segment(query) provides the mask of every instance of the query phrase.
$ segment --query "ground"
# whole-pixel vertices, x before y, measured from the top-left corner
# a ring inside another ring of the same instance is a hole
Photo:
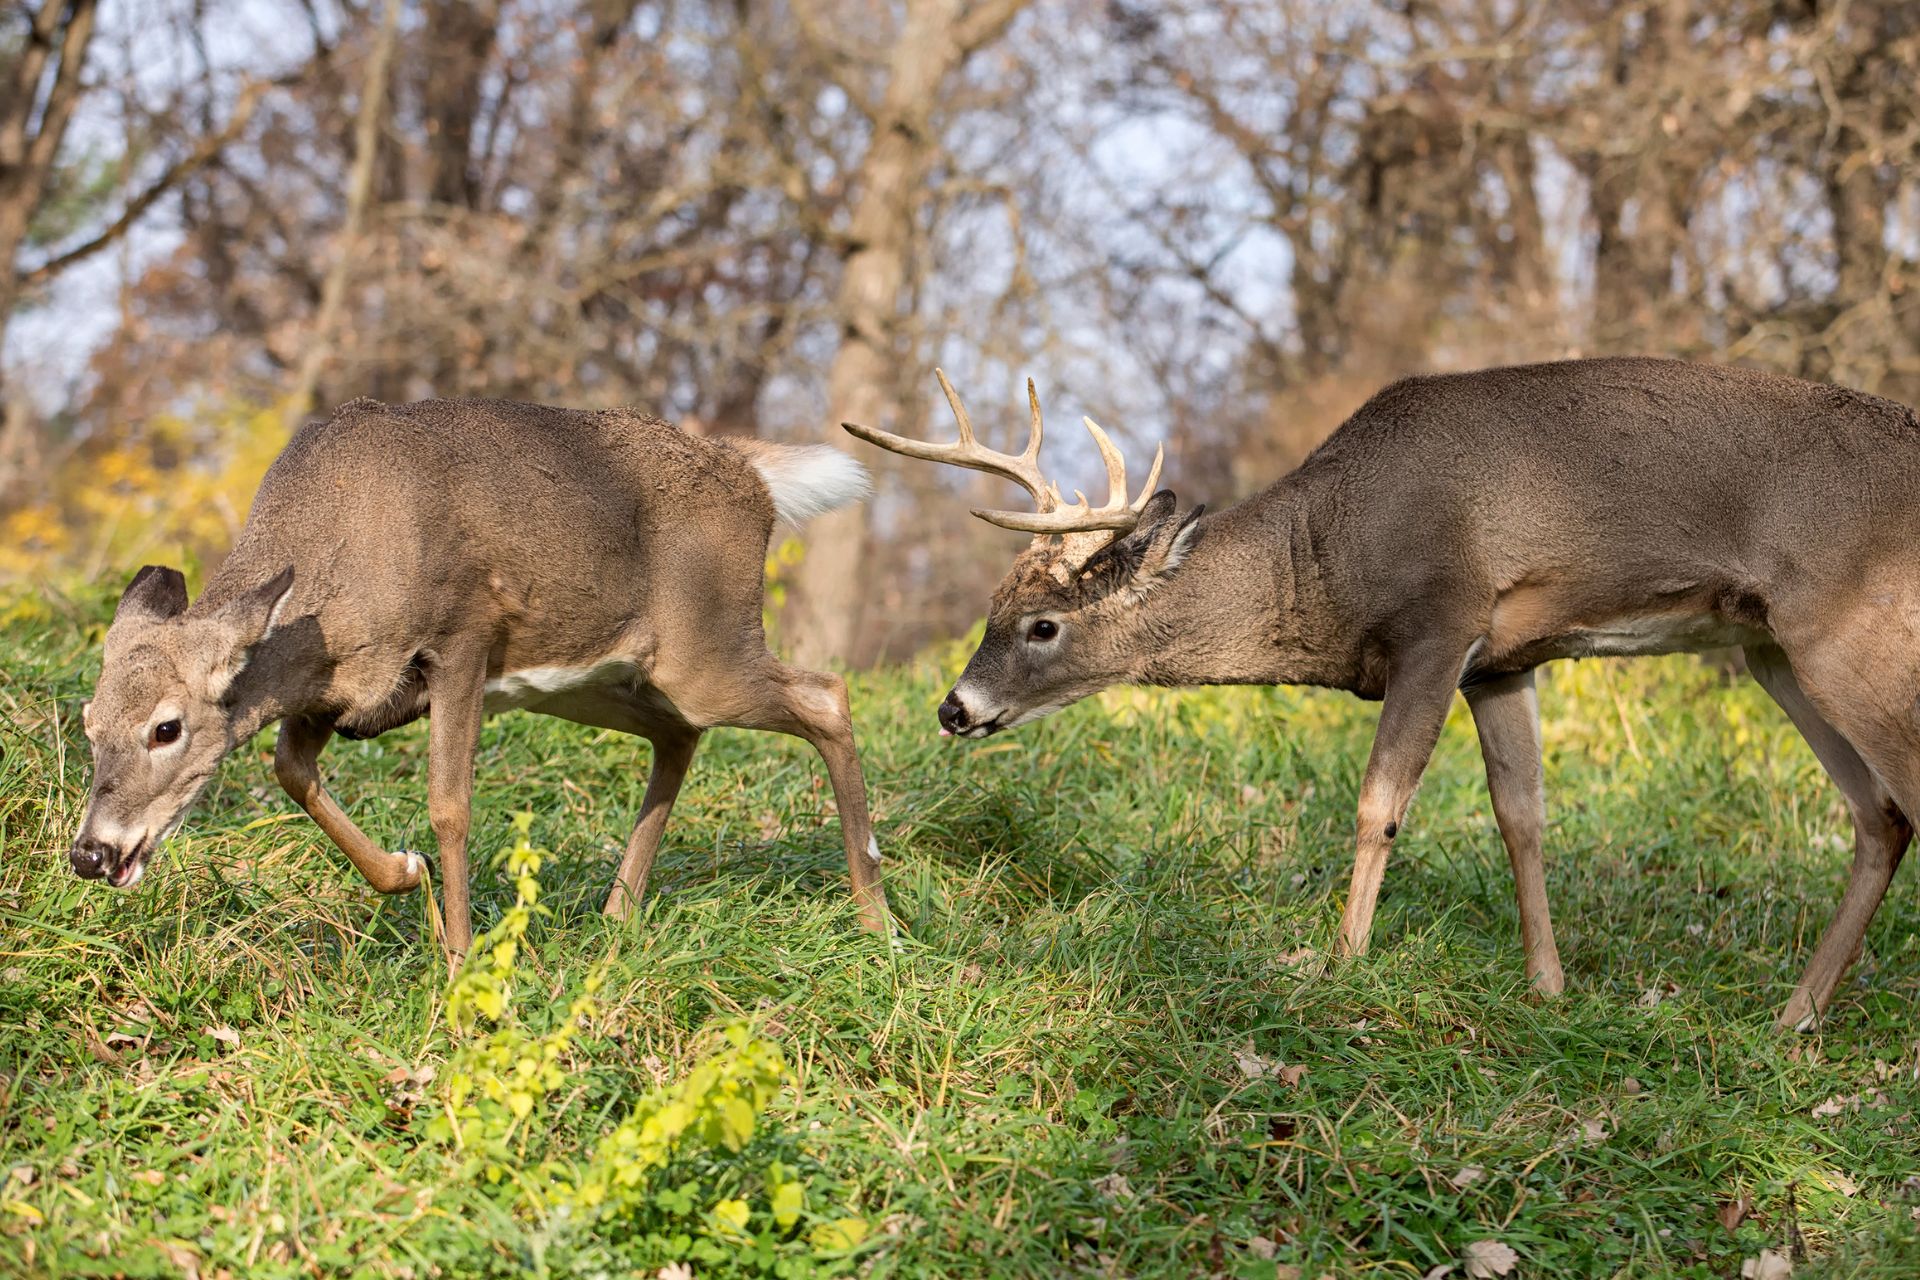
[[[933,709],[964,650],[851,680],[899,942],[857,929],[822,767],[801,745],[759,734],[711,734],[680,801],[646,909],[622,927],[596,914],[646,779],[644,743],[518,712],[484,731],[475,809],[476,926],[499,920],[515,885],[491,856],[513,844],[512,815],[530,811],[546,905],[517,960],[521,1000],[557,1008],[607,956],[598,1012],[563,1056],[564,1081],[512,1139],[527,1161],[582,1165],[637,1098],[709,1056],[735,1017],[778,1046],[790,1071],[743,1157],[772,1151],[800,1170],[811,1220],[852,1215],[873,1228],[859,1248],[811,1254],[779,1231],[694,1275],[768,1267],[892,1276],[1423,1276],[1442,1266],[1525,1276],[1730,1276],[1771,1248],[1800,1275],[1920,1275],[1916,877],[1899,877],[1820,1033],[1778,1034],[1770,1025],[1841,893],[1851,839],[1843,807],[1809,753],[1758,689],[1699,659],[1563,664],[1542,681],[1550,813],[1549,882],[1569,991],[1543,1003],[1523,989],[1516,914],[1464,707],[1457,706],[1390,868],[1370,957],[1326,967],[1346,881],[1355,794],[1377,708],[1336,694],[1294,691],[1114,692],[981,746],[936,737]],[[455,1036],[418,896],[380,900],[270,781],[270,735],[241,750],[134,893],[77,880],[64,863],[89,773],[79,722],[109,598],[18,602],[0,631],[0,1274],[181,1276],[633,1274],[639,1246],[616,1232],[587,1243],[515,1186],[474,1174],[435,1132]],[[334,791],[392,847],[427,848],[423,724],[327,754]],[[736,1181],[723,1151],[693,1172]]]

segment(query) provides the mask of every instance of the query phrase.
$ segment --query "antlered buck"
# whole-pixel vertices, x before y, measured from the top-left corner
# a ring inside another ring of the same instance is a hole
[[[797,522],[865,496],[868,481],[856,463],[831,447],[699,439],[633,410],[588,412],[495,401],[433,401],[393,408],[362,399],[300,429],[267,472],[238,543],[191,607],[179,572],[149,565],[127,587],[106,637],[102,676],[83,718],[95,759],[92,796],[69,857],[76,873],[124,888],[138,881],[155,846],[176,828],[225,755],[277,720],[276,778],[380,892],[406,892],[422,879],[418,855],[389,852],[365,836],[323,787],[316,760],[330,737],[370,738],[430,713],[428,806],[444,880],[446,948],[456,958],[470,946],[466,848],[477,736],[485,713],[518,707],[649,738],[653,771],[606,910],[624,917],[639,903],[672,806],[703,730],[722,725],[779,731],[806,739],[826,761],[864,924],[884,930],[888,919],[845,688],[839,677],[785,667],[766,650],[761,619],[764,557],[776,515]]]
[[[1853,869],[1839,909],[1778,1021],[1808,1028],[1824,1013],[1908,845],[1920,803],[1920,423],[1909,408],[1859,392],[1750,371],[1623,357],[1407,379],[1379,392],[1288,477],[1228,511],[1178,513],[1172,491],[1153,492],[1161,462],[1132,502],[1120,453],[1089,420],[1110,477],[1108,503],[1066,502],[1038,469],[1042,417],[1033,395],[1029,444],[1017,457],[983,448],[943,376],[961,438],[939,446],[847,423],[854,435],[897,453],[1002,475],[1029,490],[1038,513],[975,511],[990,523],[1036,534],[992,597],[983,641],[938,711],[944,730],[975,738],[1026,723],[1112,684],[1306,684],[1344,689],[1384,703],[1360,794],[1356,858],[1339,941],[1343,953],[1364,953],[1389,852],[1458,688],[1478,727],[1494,810],[1515,875],[1527,974],[1544,993],[1564,986],[1543,884],[1543,769],[1533,669],[1550,659],[1743,647],[1751,673],[1787,713],[1846,797],[1856,830]]]

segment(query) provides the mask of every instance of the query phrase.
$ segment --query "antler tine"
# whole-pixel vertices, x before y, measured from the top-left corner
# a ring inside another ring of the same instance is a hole
[[[1164,460],[1164,441],[1156,445],[1156,454],[1148,476],[1137,498],[1131,505],[1130,509],[1137,514],[1143,511],[1146,505],[1156,491]]]
[[[1164,460],[1164,443],[1157,447],[1154,462],[1140,497],[1130,504],[1124,456],[1105,431],[1089,418],[1082,420],[1101,455],[1107,473],[1109,492],[1106,503],[1094,508],[1082,492],[1076,491],[1076,502],[1036,514],[1000,511],[973,510],[972,514],[1000,527],[1039,534],[1052,533],[1066,534],[1107,530],[1127,530],[1133,528],[1156,487]]]
[[[942,370],[936,369],[936,377],[957,423],[959,434],[959,442],[962,446],[973,447],[976,442],[969,416],[957,393]]]
[[[1033,378],[1027,378],[1027,387],[1031,414],[1029,442],[1022,456],[1032,460],[1037,464],[1044,433],[1042,412]]]

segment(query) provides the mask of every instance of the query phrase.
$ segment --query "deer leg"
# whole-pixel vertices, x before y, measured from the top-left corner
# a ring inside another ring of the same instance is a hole
[[[378,892],[391,894],[412,891],[421,883],[422,867],[418,854],[388,852],[364,834],[325,789],[317,766],[318,757],[333,734],[329,724],[307,717],[290,717],[281,723],[274,759],[275,777],[288,795],[299,804]]]
[[[450,968],[456,968],[471,947],[470,887],[467,852],[476,749],[484,713],[485,655],[466,656],[450,656],[428,669],[428,685],[431,702],[429,742],[428,811],[438,844],[445,904],[445,947]]]
[[[1545,817],[1539,714],[1534,672],[1530,670],[1478,684],[1464,691],[1478,732],[1496,820],[1507,850],[1515,882],[1526,971],[1536,990],[1547,995],[1558,995],[1564,990],[1564,977],[1552,928],[1544,879],[1543,844]]]
[[[1798,681],[1782,649],[1758,645],[1746,651],[1749,671],[1791,718],[1848,802],[1855,830],[1855,855],[1840,907],[1776,1023],[1782,1029],[1810,1030],[1819,1023],[1845,970],[1857,959],[1867,928],[1913,835],[1912,826],[1902,809],[1850,741],[1816,709]]]
[[[876,932],[891,932],[892,925],[880,873],[880,852],[872,831],[863,776],[855,745],[850,706],[844,681],[835,675],[805,671],[775,663],[767,682],[771,691],[766,703],[742,716],[724,722],[742,728],[766,729],[798,736],[813,746],[825,762],[836,800],[853,891],[863,926]]]
[[[1446,718],[1466,653],[1465,647],[1451,650],[1428,649],[1410,656],[1392,669],[1360,794],[1354,870],[1335,953],[1347,956],[1365,955],[1379,892],[1391,847]]]
[[[653,761],[639,819],[631,835],[612,890],[604,907],[605,914],[625,921],[643,901],[649,874],[674,804],[699,741],[698,730],[664,733],[653,737]]]

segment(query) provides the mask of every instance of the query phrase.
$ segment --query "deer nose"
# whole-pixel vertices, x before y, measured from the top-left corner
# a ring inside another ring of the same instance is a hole
[[[965,707],[958,699],[955,693],[950,691],[938,708],[938,719],[941,727],[951,733],[961,732],[969,726],[970,717]]]
[[[70,865],[75,874],[86,879],[99,879],[104,875],[105,859],[110,850],[104,843],[90,838],[82,837],[76,841],[69,854]]]

